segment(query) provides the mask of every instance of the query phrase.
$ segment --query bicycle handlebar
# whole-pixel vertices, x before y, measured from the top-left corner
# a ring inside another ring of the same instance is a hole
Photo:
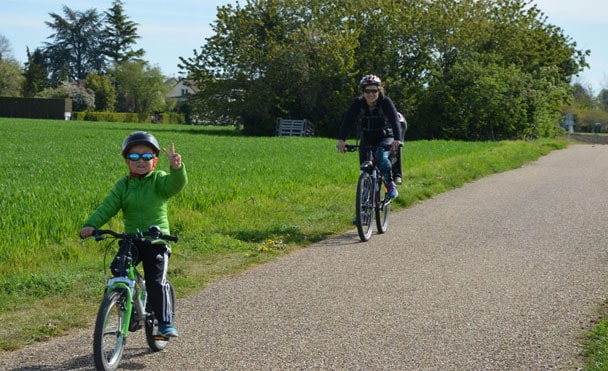
[[[178,236],[170,235],[162,233],[158,226],[151,226],[148,231],[142,232],[137,232],[133,234],[121,233],[106,229],[104,230],[99,229],[94,231],[93,236],[97,242],[106,239],[107,235],[120,239],[141,240],[143,241],[148,240],[152,240],[161,239],[174,242],[178,242]]]
[[[347,152],[353,152],[357,151],[360,147],[363,147],[368,150],[372,150],[376,148],[381,147],[385,150],[389,151],[392,150],[392,146],[390,144],[380,145],[367,145],[363,146],[359,145],[351,145],[347,144],[346,143],[345,148]],[[404,145],[402,144],[399,146],[401,147]]]

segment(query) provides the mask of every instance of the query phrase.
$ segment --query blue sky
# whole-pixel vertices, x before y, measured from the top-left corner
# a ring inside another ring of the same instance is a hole
[[[608,28],[608,1],[604,0],[535,0],[538,8],[542,10],[548,18],[548,23],[558,26],[563,29],[565,34],[577,43],[577,49],[586,50],[591,50],[591,55],[587,60],[590,66],[576,80],[585,86],[591,86],[595,95],[603,88],[608,89],[608,44],[605,40],[606,29]]]
[[[211,36],[210,24],[214,21],[217,7],[230,3],[235,5],[237,1],[221,0],[125,0],[125,13],[133,21],[139,24],[138,32],[141,37],[137,46],[146,50],[145,59],[159,67],[166,76],[178,76],[178,56],[189,57],[193,56],[193,49],[199,50],[205,38]],[[535,0],[536,5],[548,16],[548,22],[562,28],[566,34],[576,41],[578,49],[591,49],[591,56],[588,60],[590,67],[581,74],[577,81],[592,88],[595,94],[603,88],[608,88],[608,47],[602,36],[608,24],[608,0]],[[26,47],[33,51],[36,47],[42,46],[52,32],[43,22],[51,20],[49,13],[56,13],[63,16],[63,3],[73,10],[83,11],[94,8],[104,11],[111,7],[112,0],[61,0],[0,0],[0,33],[9,40],[14,56],[22,63],[26,58]]]
[[[218,0],[173,0],[169,1],[153,0],[123,0],[125,13],[131,21],[138,23],[138,33],[140,37],[137,47],[146,50],[144,59],[157,66],[168,76],[178,76],[178,56],[189,57],[193,56],[193,49],[199,50],[205,38],[212,35],[210,24],[215,20],[218,6],[225,5],[229,3],[236,4],[236,1]],[[73,10],[82,11],[96,8],[102,13],[112,6],[113,0],[0,0],[0,33],[9,40],[15,58],[22,62],[26,62],[26,46],[31,51],[49,41],[48,37],[53,31],[44,23],[52,20],[48,13],[55,13],[63,17],[63,4]]]

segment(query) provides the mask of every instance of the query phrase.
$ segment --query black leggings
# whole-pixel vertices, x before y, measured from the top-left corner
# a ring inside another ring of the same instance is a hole
[[[159,321],[171,323],[173,320],[172,315],[173,311],[170,298],[171,293],[167,278],[168,264],[171,251],[169,245],[163,244],[153,244],[141,242],[134,242],[138,251],[134,251],[134,264],[136,265],[142,262],[150,307]],[[120,275],[124,268],[124,258],[127,247],[124,242],[120,246],[119,250],[110,267],[114,275]]]

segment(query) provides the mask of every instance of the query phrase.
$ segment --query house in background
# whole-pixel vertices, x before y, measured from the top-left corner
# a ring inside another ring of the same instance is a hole
[[[191,108],[187,101],[187,97],[198,92],[198,90],[191,81],[184,78],[170,78],[165,83],[172,88],[166,97],[168,101],[175,101],[175,106],[174,111],[184,114],[186,122],[189,124],[200,124],[199,116],[191,112]]]
[[[178,103],[185,101],[187,96],[195,93],[198,91],[187,79],[183,78],[170,78],[167,82],[168,85],[172,86],[172,89],[166,97],[170,99],[175,99]]]

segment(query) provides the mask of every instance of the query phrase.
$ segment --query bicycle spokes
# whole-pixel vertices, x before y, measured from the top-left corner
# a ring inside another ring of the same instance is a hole
[[[357,188],[356,210],[357,220],[357,229],[361,240],[366,241],[371,237],[374,212],[373,199],[374,201],[374,185],[372,176],[366,172],[362,172],[360,175]]]

